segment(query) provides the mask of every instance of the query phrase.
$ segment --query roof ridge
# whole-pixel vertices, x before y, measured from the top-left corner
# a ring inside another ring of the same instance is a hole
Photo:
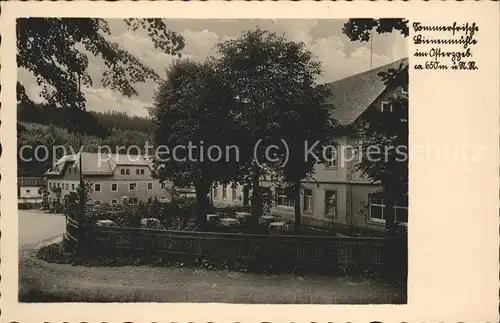
[[[323,86],[330,85],[330,84],[345,80],[352,78],[359,77],[365,74],[373,73],[373,71],[386,68],[397,63],[397,62],[401,62],[409,60],[409,59],[410,58],[407,57],[400,59],[377,67],[366,70],[362,72],[357,73],[334,81],[318,84],[319,86]]]
[[[398,65],[404,64],[408,64],[408,58],[403,58],[393,62],[341,79],[332,82],[321,84],[331,92],[328,102],[333,108],[330,112],[332,117],[338,121],[342,125],[346,126],[351,124],[385,91],[387,87],[380,76],[380,72],[393,68],[397,68]]]

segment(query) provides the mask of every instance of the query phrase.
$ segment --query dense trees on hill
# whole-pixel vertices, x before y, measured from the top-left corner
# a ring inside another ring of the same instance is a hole
[[[44,105],[25,103],[18,104],[18,121],[25,122],[38,123],[46,125],[52,125],[64,129],[71,129],[70,119],[73,118],[79,120],[80,131],[84,134],[89,135],[95,135],[99,137],[105,137],[108,133],[107,129],[100,125],[97,119],[91,114],[83,110],[73,109],[61,109],[51,105]]]
[[[133,130],[148,133],[152,132],[152,124],[148,119],[135,116],[130,116],[123,112],[111,112],[77,111],[79,117],[85,121],[80,124],[83,125],[82,133],[89,135],[94,135],[100,137],[104,137],[108,136],[111,129]],[[66,109],[60,109],[50,105],[22,103],[18,105],[18,121],[32,123],[37,123],[45,125],[53,125],[68,130],[70,126],[68,122],[70,110]]]
[[[41,176],[52,164],[56,160],[65,154],[78,151],[78,138],[76,133],[71,133],[67,130],[53,125],[44,125],[32,123],[26,123],[24,131],[18,134],[18,176]],[[140,148],[142,154],[146,143],[152,144],[150,136],[146,133],[133,130],[110,129],[108,135],[103,138],[86,135],[82,136],[82,143],[84,147],[84,151],[91,152],[98,152],[98,147],[109,147],[110,151],[115,154],[119,148],[121,153],[126,153],[125,149],[134,146]],[[129,152],[134,154],[139,152],[135,150]],[[101,148],[102,151],[109,148]],[[41,147],[36,151],[37,147]]]
[[[133,116],[127,115],[126,113],[122,112],[115,111],[102,113],[100,112],[93,112],[93,111],[89,113],[94,116],[98,121],[101,125],[107,129],[111,129],[115,128],[125,130],[133,130],[147,133],[151,133],[153,129],[152,123],[148,119],[143,117]]]

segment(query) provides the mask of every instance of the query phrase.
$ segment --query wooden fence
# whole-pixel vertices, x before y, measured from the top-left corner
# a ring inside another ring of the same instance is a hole
[[[69,243],[76,244],[80,242],[88,249],[133,252],[152,254],[197,256],[204,257],[221,257],[225,259],[247,259],[253,257],[267,261],[277,260],[310,265],[318,265],[323,268],[334,268],[340,266],[380,266],[388,263],[389,258],[395,256],[388,239],[380,238],[304,236],[288,235],[270,235],[175,231],[160,230],[137,228],[111,227],[79,227],[77,222],[68,217],[66,239]]]

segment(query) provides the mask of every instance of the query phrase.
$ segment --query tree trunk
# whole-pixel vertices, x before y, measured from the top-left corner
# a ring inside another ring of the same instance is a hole
[[[201,183],[195,186],[196,198],[196,215],[197,221],[202,231],[205,231],[207,228],[207,212],[208,206],[207,195],[211,184]]]
[[[251,208],[251,230],[254,234],[258,231],[259,219],[261,215],[262,208],[261,203],[260,189],[259,176],[259,170],[257,165],[253,170],[252,183]]]
[[[294,195],[295,203],[294,207],[295,215],[295,231],[297,234],[300,230],[301,224],[301,214],[300,199],[300,195],[301,185],[300,181],[297,181],[294,185]]]

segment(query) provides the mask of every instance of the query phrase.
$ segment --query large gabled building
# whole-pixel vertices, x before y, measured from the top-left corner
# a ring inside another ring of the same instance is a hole
[[[91,183],[92,190],[90,198],[95,204],[104,203],[116,204],[121,202],[122,197],[127,197],[130,203],[136,203],[140,201],[146,201],[150,198],[157,198],[163,200],[171,200],[171,186],[168,182],[161,183],[152,176],[152,163],[147,157],[138,155],[114,154],[103,154],[82,152],[80,157],[80,153],[63,156],[44,174],[47,180],[48,197],[49,203],[57,200],[61,201],[64,196],[77,189],[79,183],[81,166],[83,181]]]
[[[325,164],[316,164],[313,178],[303,181],[304,190],[301,199],[302,220],[304,224],[317,227],[330,227],[338,225],[349,225],[383,231],[385,226],[383,211],[384,207],[383,201],[374,194],[381,188],[364,177],[361,172],[356,169],[356,159],[348,161],[337,158]],[[359,130],[367,120],[366,116],[369,109],[385,110],[390,109],[388,98],[399,95],[407,95],[408,88],[388,89],[378,74],[409,63],[406,58],[389,64],[333,82],[322,85],[330,88],[331,96],[328,103],[332,105],[331,115],[345,130],[345,134],[334,139],[340,149],[359,146],[362,138]],[[215,187],[211,193],[215,205],[242,204],[248,199],[243,196],[243,187],[234,188],[228,185]],[[276,202],[271,212],[285,219],[294,220],[294,200],[291,194],[275,188]],[[407,202],[403,203],[395,208],[397,220],[403,222],[407,222]],[[279,183],[263,181],[262,186],[278,187]],[[335,156],[339,157],[341,151],[337,150]]]

